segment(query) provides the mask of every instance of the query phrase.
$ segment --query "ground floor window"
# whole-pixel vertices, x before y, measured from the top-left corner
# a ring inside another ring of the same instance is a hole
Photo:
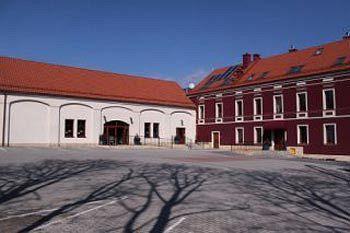
[[[77,123],[77,137],[80,138],[85,138],[86,136],[86,120],[78,120]]]
[[[298,144],[308,144],[309,142],[309,138],[308,125],[298,125],[297,132],[298,130],[297,140]]]
[[[159,138],[159,123],[153,123],[153,138]]]
[[[263,128],[261,127],[254,127],[254,143],[257,144],[262,144],[263,138]]]
[[[329,145],[333,145],[337,143],[336,130],[336,124],[324,124],[324,144]]]
[[[74,137],[73,133],[74,129],[74,120],[72,119],[66,119],[65,122],[65,138],[72,138]]]
[[[145,123],[144,126],[144,137],[146,138],[150,138],[151,135],[150,134],[151,130],[150,132],[151,128],[150,130],[151,126],[151,123]]]
[[[244,142],[244,128],[240,127],[238,128],[236,128],[236,135],[235,140],[236,144],[243,144]]]

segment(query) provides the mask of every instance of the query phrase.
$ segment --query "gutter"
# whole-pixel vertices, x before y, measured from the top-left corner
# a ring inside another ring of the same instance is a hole
[[[5,147],[5,139],[6,123],[6,119],[7,103],[7,95],[8,94],[4,93],[4,101],[3,116],[3,120],[2,135],[2,147]]]

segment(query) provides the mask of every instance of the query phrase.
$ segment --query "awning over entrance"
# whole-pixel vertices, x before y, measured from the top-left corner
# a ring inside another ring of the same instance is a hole
[[[264,126],[264,130],[271,130],[286,129],[286,125],[285,122],[277,121],[274,121],[270,122],[264,123],[263,128]]]

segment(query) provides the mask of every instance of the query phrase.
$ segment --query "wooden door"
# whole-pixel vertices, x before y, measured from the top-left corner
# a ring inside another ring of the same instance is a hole
[[[176,128],[176,135],[178,142],[178,144],[185,144],[185,140],[186,142],[185,137],[186,139],[185,132],[185,128]]]
[[[275,130],[274,133],[275,150],[284,150],[286,149],[285,142],[285,131],[283,130]]]
[[[219,142],[220,144],[219,139],[219,133],[218,132],[214,132],[213,135],[213,147],[215,148],[219,148]]]

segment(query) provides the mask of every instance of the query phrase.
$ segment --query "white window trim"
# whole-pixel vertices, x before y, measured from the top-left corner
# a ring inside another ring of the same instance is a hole
[[[296,95],[296,106],[297,118],[304,118],[308,117],[308,94],[305,90],[304,92],[297,92]],[[299,94],[305,94],[306,107],[306,111],[300,111]]]
[[[235,102],[235,121],[240,122],[242,122],[244,119],[244,103],[243,99],[236,99]],[[242,102],[241,107],[242,105],[242,115],[240,116],[238,116],[238,102]]]
[[[277,95],[274,95],[273,98],[273,105],[274,119],[283,119],[284,111],[284,102],[283,95],[281,94]],[[282,113],[277,114],[276,111],[276,97],[281,97],[282,111]]]
[[[259,120],[263,120],[263,98],[261,97],[255,97],[253,100],[254,117],[254,120],[258,121]],[[259,115],[257,115],[256,100],[259,99],[261,100],[261,114]]]
[[[323,140],[324,145],[337,145],[337,127],[336,123],[326,123],[324,124],[323,125],[323,132],[324,142]],[[334,127],[335,143],[333,144],[327,144],[326,126],[328,126],[329,125],[333,125]]]
[[[205,106],[204,104],[200,104],[199,106],[198,104],[198,123],[200,124],[204,124],[205,122]],[[203,107],[203,114],[201,117],[200,111],[201,113],[200,108]]]
[[[333,116],[335,115],[336,105],[336,95],[335,88],[326,88],[328,89],[323,89],[322,94],[323,92],[323,116]],[[330,110],[327,110],[326,107],[326,96],[325,92],[330,90],[333,91],[333,103],[334,109]]]
[[[261,133],[262,135],[261,136],[262,142],[260,143],[259,144],[262,144],[263,142],[263,127],[259,126],[258,127],[254,127],[254,144],[258,144],[257,138],[257,134],[256,129],[260,128],[261,129]]]
[[[300,131],[300,127],[306,127],[307,139],[307,143],[306,143],[308,146],[309,142],[309,125],[303,124],[299,124],[301,125],[297,125],[297,144],[299,145],[303,145],[305,144],[301,143]]]
[[[241,129],[242,129],[242,136],[243,142],[242,143],[243,145],[245,141],[244,128],[245,127],[236,127],[235,130],[235,144],[241,145],[240,144],[238,141],[238,130]]]
[[[223,108],[223,104],[222,102],[219,102],[215,103],[215,122],[217,123],[221,123],[223,122],[222,118],[223,119],[224,110]],[[217,107],[220,103],[222,107],[221,106],[222,112],[222,117],[219,118],[218,115],[219,115],[218,112],[218,107]]]
[[[214,148],[214,133],[218,133],[219,135],[219,139],[218,137],[219,141],[219,149],[221,145],[221,138],[220,140],[221,136],[220,131],[211,131],[211,143],[212,141],[211,145],[212,143],[212,148]]]

